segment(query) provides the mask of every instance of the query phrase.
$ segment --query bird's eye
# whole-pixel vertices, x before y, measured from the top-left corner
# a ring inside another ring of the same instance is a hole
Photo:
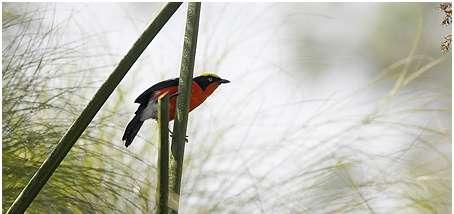
[[[211,77],[207,79],[209,80],[207,81],[212,82],[213,79]]]

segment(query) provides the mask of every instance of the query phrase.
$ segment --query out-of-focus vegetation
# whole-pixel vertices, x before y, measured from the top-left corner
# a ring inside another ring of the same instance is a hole
[[[62,41],[61,37],[68,20],[58,22],[49,17],[49,11],[32,7],[27,11],[18,11],[3,4],[3,30],[2,70],[3,79],[2,90],[2,125],[3,197],[2,205],[5,212],[75,118],[86,102],[83,92],[92,87],[96,86],[86,75],[98,69],[82,63],[86,57],[83,51],[84,41]],[[75,146],[29,208],[28,213],[122,213],[131,210],[140,210],[145,212],[150,209],[147,194],[140,194],[133,198],[129,195],[141,190],[141,182],[136,178],[135,173],[121,158],[137,158],[111,143],[109,127],[104,122],[112,119],[112,113],[104,112],[91,126]]]
[[[443,20],[442,20],[441,24],[444,26],[448,26],[452,24],[452,3],[448,2],[450,3],[441,3],[440,5],[440,9],[444,14]],[[451,48],[452,38],[452,34],[450,33],[444,37],[444,40],[441,45],[441,50],[444,52],[448,52]]]
[[[312,3],[242,4],[207,4],[202,6],[195,74],[205,71],[214,71],[233,82],[218,91],[190,115],[180,207],[183,213],[448,213],[451,209],[451,95],[451,53],[441,54],[440,43],[452,26],[441,26],[444,15],[440,12],[438,3],[316,4]],[[144,3],[91,5],[57,5],[55,10],[68,9],[78,11],[72,19],[85,20],[84,25],[76,24],[79,33],[88,37],[65,45],[50,42],[50,48],[28,49],[29,38],[35,38],[47,47],[48,36],[58,40],[69,33],[46,34],[44,29],[64,29],[64,25],[55,26],[50,19],[40,19],[42,14],[53,14],[51,10],[33,12],[13,9],[23,8],[24,4],[5,3],[3,7],[3,162],[3,208],[7,208],[85,103],[85,95],[91,94],[119,59],[125,46],[129,46],[149,20],[157,5]],[[155,82],[177,76],[180,63],[185,10],[179,10],[125,78],[121,86],[87,131],[30,208],[30,212],[38,212],[66,210],[85,212],[148,212],[153,209],[156,180],[155,122],[146,122],[132,146],[125,150],[119,140],[124,127],[137,107],[133,103],[135,96]],[[88,53],[82,51],[95,39],[102,47]],[[35,50],[27,57],[4,44],[24,50]],[[29,21],[6,22],[9,17],[29,17]],[[99,6],[105,10],[94,10],[98,19],[91,18],[89,11]],[[103,54],[108,54],[104,61],[91,61]],[[29,8],[44,8],[39,4],[27,4]],[[24,102],[16,102],[25,95]],[[14,33],[28,30],[25,34]]]

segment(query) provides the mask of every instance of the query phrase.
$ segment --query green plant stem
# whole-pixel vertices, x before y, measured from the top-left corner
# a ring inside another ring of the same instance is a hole
[[[162,214],[168,214],[168,202],[169,180],[169,172],[168,168],[169,164],[169,125],[168,127],[169,119],[168,107],[169,99],[169,95],[167,94],[159,99],[158,104],[158,121],[159,133],[158,164],[158,177],[156,193],[157,212],[155,213]]]
[[[172,150],[170,174],[170,200],[169,204],[172,209],[172,213],[178,213],[179,201],[179,197],[181,185],[183,162],[185,143],[185,139],[187,127],[189,105],[191,93],[191,89],[196,51],[201,2],[192,2],[188,4],[188,8],[185,32],[182,59],[181,65],[177,99],[174,125],[173,129],[174,133],[172,140]]]
[[[148,45],[163,27],[180,6],[181,2],[177,3],[167,3],[152,22],[133,45],[108,78],[99,89],[79,116],[59,141],[56,147],[40,167],[16,199],[6,213],[22,213],[26,210],[57,168],[97,113],[114,90],[132,66]]]

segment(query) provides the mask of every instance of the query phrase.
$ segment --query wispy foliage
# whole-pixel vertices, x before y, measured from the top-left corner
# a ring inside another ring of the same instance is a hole
[[[3,20],[2,29],[3,35],[2,68],[3,82],[2,87],[3,95],[2,100],[3,160],[3,198],[2,205],[5,212],[72,122],[86,101],[83,94],[94,84],[84,73],[96,71],[90,65],[78,63],[83,61],[84,54],[81,50],[84,45],[84,40],[62,43],[60,32],[70,20],[57,23],[52,16],[51,7],[29,9],[28,4],[20,4],[12,8],[7,2],[3,7]],[[144,210],[148,205],[140,201],[148,201],[146,196],[134,194],[139,188],[140,181],[137,180],[128,166],[121,162],[121,158],[137,158],[117,148],[105,134],[109,134],[109,126],[102,122],[112,115],[106,111],[92,126],[82,137],[27,211],[31,213],[54,213],[69,212],[92,213],[122,213],[127,209]],[[112,158],[113,153],[118,158]],[[135,197],[128,196],[133,193]]]
[[[452,21],[452,3],[450,2],[446,3],[441,3],[440,5],[440,9],[444,14],[444,16],[441,23],[443,26],[447,26],[451,25]],[[441,50],[446,53],[447,52],[450,50],[452,41],[452,34],[448,34],[450,35],[445,36],[443,41],[441,45]]]
[[[451,85],[450,58],[439,55],[439,38],[433,38],[433,29],[440,29],[440,21],[428,26],[426,22],[437,15],[435,9],[439,4],[413,4],[353,4],[265,4],[205,4],[202,9],[200,42],[195,73],[207,70],[216,72],[232,81],[231,85],[218,91],[190,116],[180,207],[183,213],[445,213],[451,211]],[[124,84],[129,86],[128,90],[119,89],[110,104],[96,120],[51,180],[40,197],[32,206],[40,212],[64,210],[67,205],[70,212],[88,212],[94,207],[97,212],[148,213],[154,209],[154,194],[156,186],[154,161],[157,153],[154,144],[154,122],[147,122],[132,147],[127,148],[141,158],[125,154],[119,141],[123,127],[129,120],[136,107],[131,103],[140,90],[159,80],[175,75],[179,61],[171,58],[179,58],[181,38],[175,35],[182,26],[174,23],[150,49],[158,50],[138,63],[136,70]],[[32,155],[35,150],[45,154],[56,141],[83,103],[83,93],[73,91],[48,102],[54,106],[64,106],[63,111],[55,116],[56,109],[37,110],[32,120],[28,111],[21,120],[28,122],[22,127],[31,127],[49,120],[56,131],[52,141],[26,143],[11,140],[34,129],[3,129],[17,134],[4,134],[7,143],[22,145],[7,148],[11,158],[4,167],[4,187],[20,186],[27,181],[44,156]],[[28,163],[23,157],[38,159],[29,170],[21,168]],[[4,188],[4,194],[9,197],[3,205],[8,205],[19,192],[9,193]],[[54,132],[44,129],[33,136],[48,136]],[[51,77],[68,76],[62,73]],[[21,156],[12,153],[15,148]],[[56,69],[60,72],[70,70]]]

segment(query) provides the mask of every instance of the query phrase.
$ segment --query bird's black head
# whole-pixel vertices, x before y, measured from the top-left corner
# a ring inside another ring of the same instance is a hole
[[[231,81],[224,79],[221,78],[215,74],[209,73],[206,74],[203,74],[199,76],[194,78],[193,81],[194,81],[204,90],[206,90],[210,85],[215,84],[217,85],[225,83],[229,83]]]

